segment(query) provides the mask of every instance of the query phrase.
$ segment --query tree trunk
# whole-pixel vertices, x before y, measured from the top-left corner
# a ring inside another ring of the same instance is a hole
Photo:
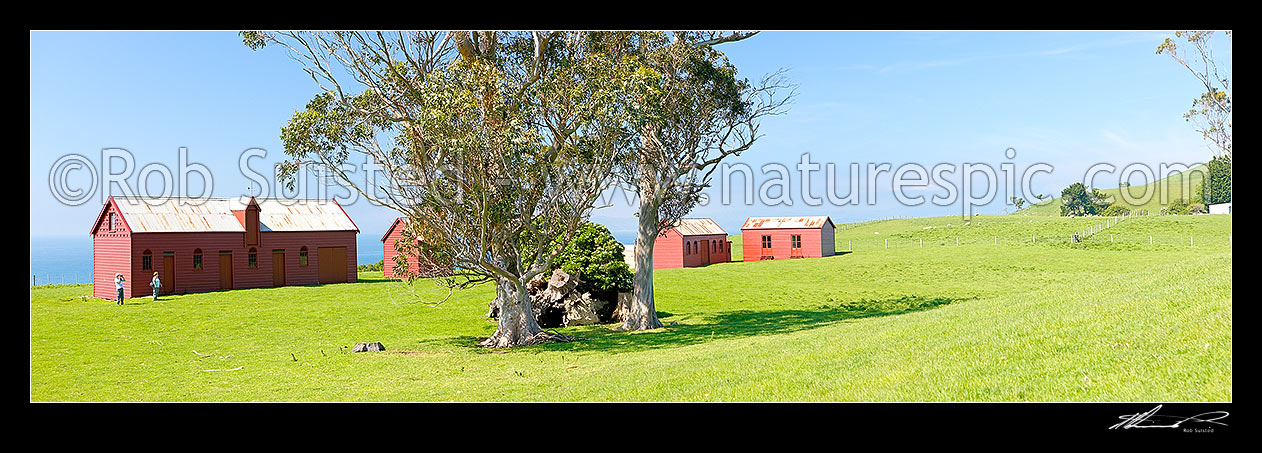
[[[543,332],[541,328],[536,321],[530,306],[530,302],[526,288],[515,281],[501,277],[496,280],[497,290],[497,298],[500,302],[497,330],[492,336],[482,341],[481,345],[485,347],[499,348],[519,346],[534,343]]]
[[[658,232],[658,208],[650,196],[641,195],[640,202],[637,236],[634,253],[636,266],[633,279],[633,292],[630,304],[623,314],[624,324],[617,329],[621,330],[647,330],[664,327],[656,315],[653,285],[653,251]]]

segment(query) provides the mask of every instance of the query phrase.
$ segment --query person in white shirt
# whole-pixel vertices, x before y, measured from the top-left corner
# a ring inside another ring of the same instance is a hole
[[[156,301],[159,292],[161,287],[161,282],[159,278],[159,274],[156,272],[154,272],[153,277],[150,284],[153,290],[153,300]]]
[[[124,288],[123,283],[125,279],[121,273],[116,273],[115,281],[116,285],[117,293],[117,305],[123,305],[124,292]]]

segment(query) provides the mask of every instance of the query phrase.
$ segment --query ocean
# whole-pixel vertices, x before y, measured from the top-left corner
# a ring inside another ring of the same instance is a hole
[[[30,266],[28,277],[30,284],[34,285],[84,283],[92,283],[93,252],[91,236],[85,234],[81,236],[31,236],[30,241]],[[368,237],[361,234],[357,244],[357,263],[362,264],[375,263],[383,258],[381,244],[378,237]]]
[[[30,267],[28,275],[29,282],[33,285],[85,283],[92,283],[92,237],[86,234],[81,236],[31,236],[30,241]],[[372,264],[383,259],[380,238],[361,233],[357,243],[357,264]],[[634,233],[615,234],[616,239],[625,244],[634,243],[635,238]]]

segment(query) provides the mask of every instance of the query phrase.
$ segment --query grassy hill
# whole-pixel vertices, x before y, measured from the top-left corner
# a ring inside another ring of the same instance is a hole
[[[1130,235],[1197,236],[1196,248],[1181,242],[1109,241],[1100,234],[1080,244],[1050,241],[1029,245],[1014,240],[1024,234],[1059,236],[1075,219],[1036,219],[1024,216],[983,216],[967,227],[943,218],[875,222],[838,231],[839,251],[848,239],[865,241],[851,253],[826,258],[725,264],[655,271],[659,316],[673,327],[638,333],[612,332],[609,325],[559,329],[583,341],[494,351],[475,347],[477,339],[491,334],[496,325],[482,317],[493,292],[488,285],[458,292],[437,307],[419,304],[404,285],[365,272],[359,283],[243,290],[131,300],[124,306],[90,298],[90,284],[31,289],[31,399],[37,401],[365,401],[588,401],[1231,401],[1231,216],[1187,216],[1132,219],[1107,230]],[[924,245],[879,247],[868,238],[925,239]],[[386,352],[348,353],[358,341],[383,341]],[[447,294],[422,282],[416,292],[431,301]],[[1015,241],[993,243],[1000,231]],[[955,247],[955,236],[971,239]]]
[[[1121,203],[1133,210],[1140,209],[1146,209],[1153,214],[1159,213],[1162,207],[1177,199],[1191,200],[1202,183],[1207,170],[1205,165],[1198,165],[1186,171],[1174,174],[1149,184],[1141,186],[1131,186],[1122,188],[1100,189],[1111,197],[1110,201]],[[1015,213],[1024,215],[1060,216],[1061,199],[1057,197],[1037,205],[1032,205]],[[1129,203],[1121,196],[1122,190],[1127,190],[1128,196],[1137,201],[1142,201],[1147,193],[1147,201],[1140,203]]]

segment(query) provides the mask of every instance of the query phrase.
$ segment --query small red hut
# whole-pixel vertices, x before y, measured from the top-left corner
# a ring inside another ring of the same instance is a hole
[[[653,255],[654,269],[660,269],[703,266],[715,263],[731,261],[730,248],[731,244],[727,237],[727,233],[712,220],[708,218],[682,219],[677,226],[659,235],[654,245]]]
[[[402,231],[406,225],[406,218],[402,217],[396,219],[386,231],[381,240],[383,244],[383,273],[386,278],[404,279],[411,275],[419,277],[432,277],[446,274],[428,260],[420,260],[414,253],[409,255],[407,259],[408,266],[406,272],[396,266],[395,259],[401,252],[397,249],[396,242],[402,238]]]
[[[339,204],[332,200],[229,198],[190,199],[186,198],[147,199],[126,197],[109,197],[92,228],[94,297],[113,300],[117,295],[114,282],[114,274],[124,274],[124,297],[129,298],[152,294],[149,284],[154,272],[158,272],[163,287],[160,294],[204,292],[217,290],[331,283],[356,281],[356,236],[359,230]]]
[[[742,243],[744,261],[754,261],[772,259],[802,258],[831,256],[835,254],[835,226],[828,216],[815,216],[813,217],[749,217],[742,227]]]

